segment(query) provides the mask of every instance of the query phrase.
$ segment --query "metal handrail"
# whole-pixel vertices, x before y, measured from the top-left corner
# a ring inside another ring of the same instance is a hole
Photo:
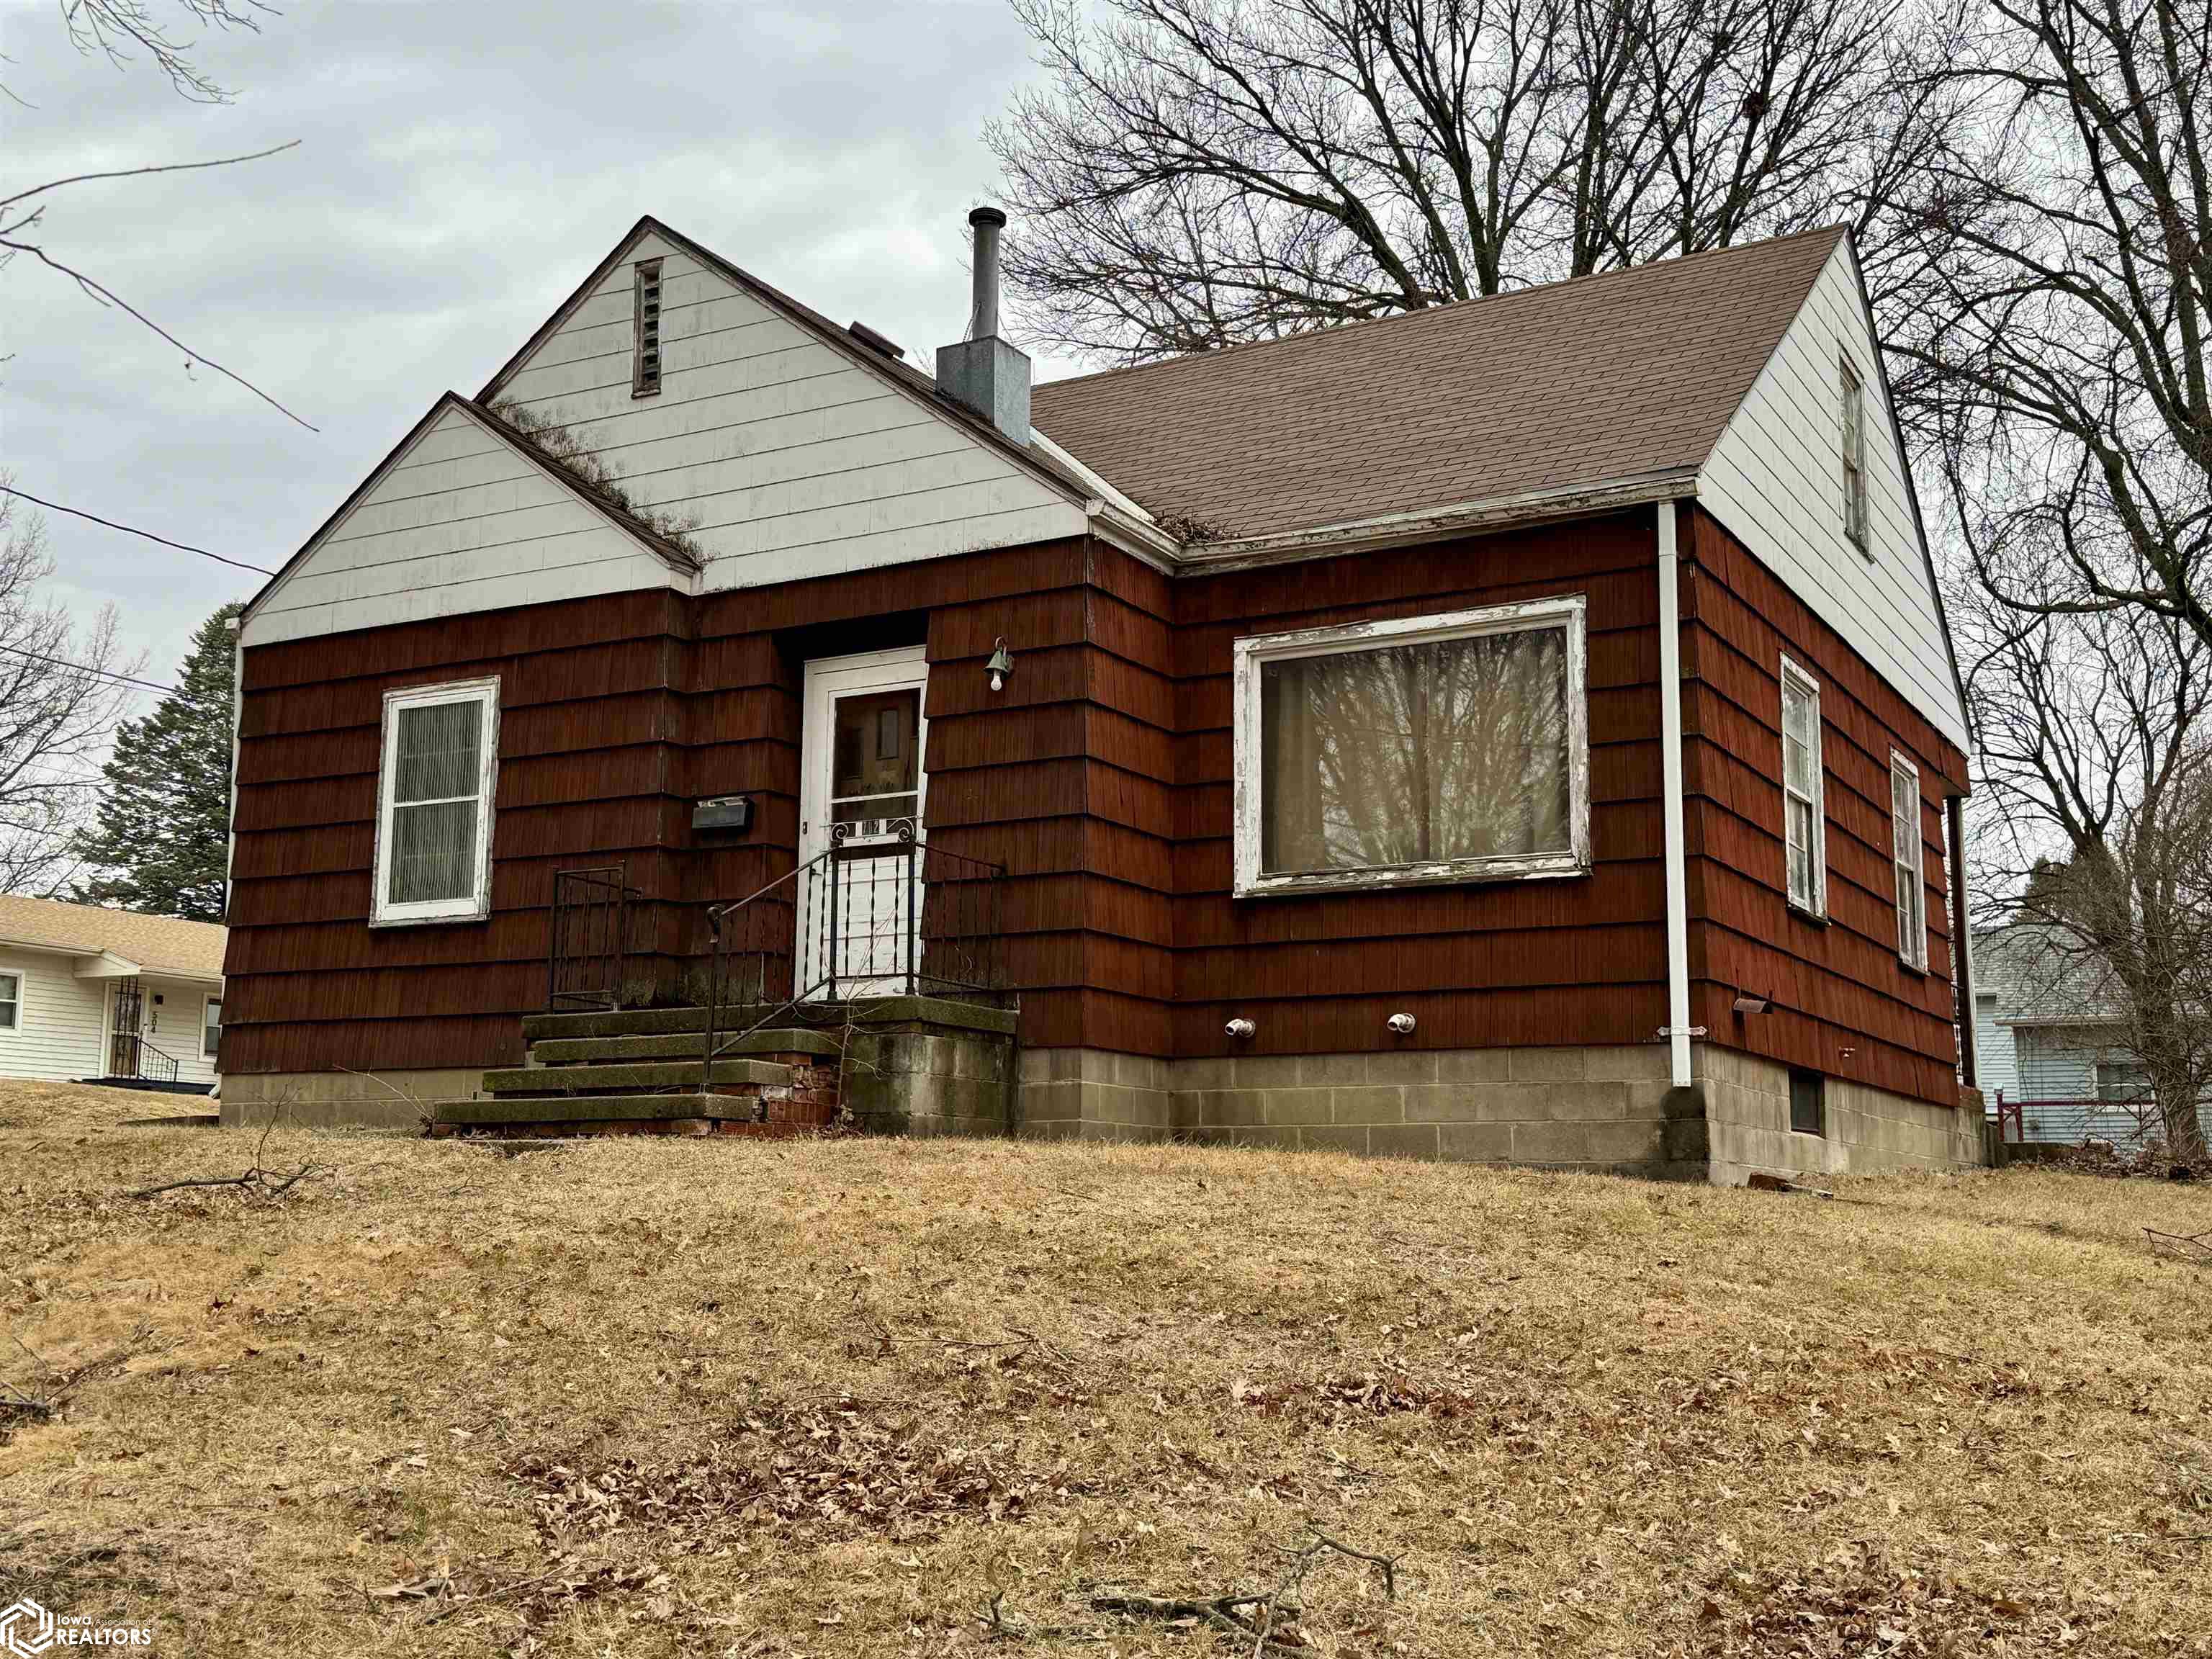
[[[741,899],[707,908],[710,947],[702,1088],[711,1081],[711,1067],[727,1048],[822,994],[836,1001],[841,983],[863,997],[899,994],[973,999],[996,996],[1004,988],[999,907],[1004,866],[943,849],[922,839],[909,819],[866,842],[854,840],[849,824],[834,828],[831,846]],[[724,1032],[720,1021],[726,1002],[758,1011],[744,1030]],[[750,961],[750,997],[732,995],[746,988],[730,970],[733,959]]]
[[[639,890],[627,884],[625,862],[555,871],[549,915],[548,1011],[559,1012],[564,1004],[612,1009],[620,1006],[629,952],[632,905],[643,898]],[[576,971],[589,963],[599,963],[605,984],[575,985]]]
[[[133,1070],[120,1074],[157,1082],[174,1082],[179,1075],[179,1060],[149,1041],[142,1035],[118,1033],[118,1041],[130,1045]],[[159,1064],[149,1071],[147,1062],[149,1054]]]

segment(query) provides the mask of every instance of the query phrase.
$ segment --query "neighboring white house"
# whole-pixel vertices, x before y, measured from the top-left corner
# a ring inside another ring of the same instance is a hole
[[[0,896],[0,1077],[207,1086],[216,1080],[227,930],[222,926],[50,900]]]
[[[1976,1010],[1975,1042],[1978,1082],[1993,1112],[2001,1095],[2006,1108],[2018,1107],[2021,1139],[2074,1144],[2093,1137],[2124,1146],[2139,1141],[2157,1120],[2148,1075],[2127,1040],[2122,994],[2106,964],[2045,924],[2025,922],[1976,932],[1972,936]],[[2200,1119],[2212,1137],[2212,1101],[2200,1103]]]

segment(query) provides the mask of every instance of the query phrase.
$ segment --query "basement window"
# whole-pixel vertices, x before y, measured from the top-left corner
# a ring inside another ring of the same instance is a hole
[[[1916,764],[1893,750],[1891,763],[1893,855],[1900,961],[1911,969],[1924,971],[1927,965],[1927,935],[1919,780]]]
[[[14,1033],[21,1029],[22,981],[21,975],[9,972],[0,972],[0,1033]]]
[[[1589,866],[1585,599],[1577,596],[1413,618],[1242,639],[1234,643],[1236,891],[1240,896],[1574,874]]]
[[[640,262],[635,265],[633,397],[655,396],[660,389],[662,297],[661,261],[656,259]]]
[[[1819,684],[1785,655],[1780,661],[1786,884],[1789,903],[1817,917],[1825,914],[1824,769]]]
[[[1840,365],[1843,434],[1842,450],[1844,500],[1844,528],[1848,538],[1863,552],[1869,549],[1869,519],[1864,447],[1864,403],[1862,380],[1852,365],[1846,360]]]
[[[384,707],[373,924],[381,925],[481,919],[488,911],[493,797],[497,769],[498,680],[487,678],[386,693]]]
[[[1793,1132],[1819,1136],[1825,1135],[1825,1078],[1820,1073],[1793,1067],[1789,1073],[1790,1088],[1790,1127]]]

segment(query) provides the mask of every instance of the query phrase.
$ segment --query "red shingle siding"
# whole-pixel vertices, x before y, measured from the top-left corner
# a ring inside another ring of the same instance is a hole
[[[1708,514],[1684,507],[1685,753],[1693,1024],[1706,1024],[1723,1044],[1933,1102],[1956,1100],[1955,1048],[1942,799],[1965,786],[1965,757]],[[1782,823],[1779,659],[1784,650],[1821,684],[1828,921],[1824,925],[1790,909],[1785,899]],[[1917,974],[1899,960],[1891,859],[1888,757],[1894,747],[1919,766],[1929,971]],[[1731,1007],[1740,990],[1775,999],[1767,1014],[1740,1018]]]

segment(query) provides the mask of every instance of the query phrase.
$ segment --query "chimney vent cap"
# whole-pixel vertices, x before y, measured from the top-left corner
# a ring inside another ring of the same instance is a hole
[[[985,225],[1003,228],[1008,222],[1004,211],[994,206],[985,205],[971,210],[968,221],[971,227]]]

